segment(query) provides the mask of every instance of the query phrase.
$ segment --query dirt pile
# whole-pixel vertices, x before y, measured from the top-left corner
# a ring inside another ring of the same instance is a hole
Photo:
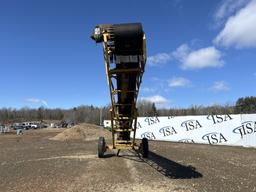
[[[87,141],[92,140],[96,140],[101,136],[107,138],[111,137],[111,132],[108,131],[103,129],[102,127],[90,124],[83,123],[75,126],[71,128],[67,129],[62,132],[51,138],[49,139],[52,140],[62,141],[73,140],[85,140]]]

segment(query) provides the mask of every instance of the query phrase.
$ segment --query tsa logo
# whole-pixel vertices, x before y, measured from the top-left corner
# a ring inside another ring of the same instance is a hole
[[[203,140],[207,140],[209,144],[217,144],[227,142],[227,140],[222,133],[212,132],[213,133],[209,133],[203,136],[202,138]]]
[[[227,114],[225,115],[208,115],[207,118],[208,120],[212,120],[213,124],[216,124],[231,120],[232,120],[231,116]]]
[[[160,122],[160,121],[157,116],[153,117],[148,117],[144,119],[146,120],[144,120],[149,126]]]
[[[182,121],[181,126],[186,128],[186,131],[194,130],[202,127],[202,126],[199,122],[198,120],[188,120],[183,122]]]
[[[175,131],[174,127],[167,126],[162,128],[158,131],[162,134],[163,134],[164,137],[172,135],[177,134],[176,129]]]
[[[233,130],[233,133],[240,134],[241,138],[244,138],[242,137],[248,134],[251,134],[256,133],[256,122],[252,121],[245,121],[247,122],[243,122],[241,125],[241,126],[238,127]]]
[[[141,133],[141,138],[146,138],[150,140],[152,140],[156,139],[156,138],[153,132],[146,132],[142,134]]]

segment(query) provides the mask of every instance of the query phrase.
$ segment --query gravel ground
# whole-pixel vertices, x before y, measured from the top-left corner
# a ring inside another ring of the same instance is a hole
[[[23,136],[10,135],[0,135],[0,192],[7,192],[18,191],[22,192],[63,191],[71,192],[92,191],[115,191],[119,192],[134,191],[145,191],[149,192],[158,191],[162,192],[169,191],[179,192],[188,191],[230,192],[235,191],[251,192],[256,190],[256,149],[220,146],[198,145],[178,143],[160,142],[150,142],[150,154],[148,159],[143,159],[138,155],[132,151],[124,151],[120,153],[120,157],[116,157],[111,151],[107,153],[106,158],[102,159],[97,158],[97,140],[86,140],[82,139],[58,141],[49,139],[63,131],[63,129],[45,129],[43,130],[32,130],[26,131]]]

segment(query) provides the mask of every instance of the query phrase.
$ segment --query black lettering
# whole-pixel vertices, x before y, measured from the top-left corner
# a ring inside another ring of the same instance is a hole
[[[137,129],[143,128],[142,127],[141,125],[138,121],[137,123]]]
[[[213,122],[213,124],[221,123],[225,121],[232,120],[232,117],[228,114],[224,115],[208,115],[207,118],[208,120],[212,120]]]
[[[164,137],[175,134],[177,134],[176,129],[175,131],[174,127],[164,127],[160,129],[159,132],[162,133]]]
[[[211,144],[210,138],[211,137],[207,136],[208,143]]]
[[[165,136],[169,136],[171,133],[169,126],[167,129],[163,129],[164,135]]]
[[[154,117],[150,117],[150,120],[151,124],[154,124],[155,122],[153,118]]]
[[[219,123],[223,122],[223,119],[221,115],[216,115],[216,119],[217,123]]]
[[[144,121],[149,125],[149,126],[156,123],[160,122],[161,121],[157,118],[159,117],[147,117],[147,119],[146,117]]]
[[[212,134],[211,137],[211,144],[213,144],[218,143],[217,135],[216,134]]]
[[[191,121],[187,123],[190,130],[193,130],[195,128],[194,123],[195,122]]]
[[[146,132],[142,134],[141,137],[142,138],[152,139],[156,139],[155,134],[154,136],[153,132]]]
[[[187,123],[184,123],[185,127],[186,127],[186,131],[189,131]],[[184,127],[184,126],[183,125],[183,127]]]
[[[150,124],[148,116],[147,119],[146,117],[144,121],[148,123],[149,126]]]
[[[252,123],[251,125],[251,123],[247,123],[246,126],[247,132],[245,133],[249,134],[253,133]]]
[[[183,122],[181,125],[181,126],[186,128],[186,131],[193,130],[199,128],[203,127],[202,126],[199,122],[198,120],[190,120]]]
[[[208,115],[207,118],[209,120],[213,120],[213,124],[217,124],[216,123],[214,116],[215,115]],[[210,119],[210,117],[211,117],[211,118]]]
[[[160,121],[156,115],[155,120],[156,118],[155,122],[160,122]]]
[[[225,120],[226,122],[228,117],[230,121],[231,120],[232,120],[231,116],[228,114],[226,114],[225,116]]]
[[[224,142],[227,142],[227,139],[223,136],[224,135],[220,133],[219,143],[222,143],[222,140],[224,140]]]
[[[239,129],[238,128],[241,138],[243,138],[242,127]]]
[[[197,119],[196,124],[196,128],[200,128],[202,127],[202,126]],[[198,126],[199,126],[200,127],[198,127]]]
[[[155,135],[152,133],[151,135],[151,139],[156,139]]]
[[[212,132],[214,133],[209,133],[203,136],[202,139],[205,140],[207,139],[208,143],[211,144],[215,144],[225,142],[227,142],[227,140],[222,133]]]

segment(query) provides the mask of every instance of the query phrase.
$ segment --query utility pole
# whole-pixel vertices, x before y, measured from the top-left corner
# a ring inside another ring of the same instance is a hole
[[[100,107],[100,127],[102,124],[102,107]]]

